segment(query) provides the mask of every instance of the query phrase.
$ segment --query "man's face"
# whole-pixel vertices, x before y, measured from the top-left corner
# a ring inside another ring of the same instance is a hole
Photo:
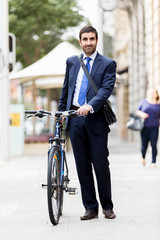
[[[88,32],[90,33],[82,33],[81,38],[79,41],[81,47],[87,56],[90,56],[95,52],[98,41],[98,39],[96,39],[96,34],[92,32]]]

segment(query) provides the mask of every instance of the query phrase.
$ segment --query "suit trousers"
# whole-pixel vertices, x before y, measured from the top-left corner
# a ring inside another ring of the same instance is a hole
[[[86,210],[95,210],[98,214],[98,200],[97,202],[95,187],[93,173],[93,169],[94,169],[98,187],[99,197],[101,205],[104,210],[108,210],[113,208],[113,204],[111,198],[111,187],[110,172],[108,158],[109,153],[107,148],[108,136],[108,132],[104,130],[99,133],[97,131],[95,132],[91,123],[91,119],[89,115],[85,117],[82,116],[74,118],[70,118],[69,126],[70,136],[71,142],[76,163],[76,166],[80,184],[83,204]],[[98,122],[97,125],[98,128]]]

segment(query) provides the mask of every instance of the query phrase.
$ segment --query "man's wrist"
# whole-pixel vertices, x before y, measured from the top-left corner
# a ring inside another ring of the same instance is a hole
[[[89,104],[87,105],[91,107],[90,113],[92,113],[93,115],[94,111],[93,107]]]

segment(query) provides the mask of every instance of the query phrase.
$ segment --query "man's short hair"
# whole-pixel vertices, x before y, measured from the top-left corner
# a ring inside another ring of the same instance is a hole
[[[94,27],[90,26],[85,26],[80,30],[79,34],[79,38],[81,41],[81,36],[83,33],[87,33],[91,32],[95,33],[96,37],[96,39],[98,39],[98,35],[97,31]]]

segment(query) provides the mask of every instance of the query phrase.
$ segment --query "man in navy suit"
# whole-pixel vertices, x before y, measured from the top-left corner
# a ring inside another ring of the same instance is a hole
[[[95,28],[91,26],[84,26],[79,33],[79,42],[83,52],[83,60],[86,65],[87,62],[87,67],[98,89],[98,93],[96,94],[85,75],[83,70],[79,63],[78,56],[73,56],[67,59],[66,66],[66,72],[59,104],[59,111],[63,111],[73,109],[77,109],[78,114],[86,116],[84,117],[70,118],[67,124],[69,128],[71,142],[75,158],[77,171],[81,188],[82,197],[82,201],[86,211],[84,215],[79,219],[84,220],[89,220],[98,217],[98,210],[99,210],[94,183],[93,174],[92,170],[94,169],[97,182],[99,197],[103,213],[107,219],[114,219],[116,216],[113,210],[113,205],[111,195],[111,187],[110,172],[108,158],[109,154],[107,146],[108,138],[108,134],[110,130],[105,121],[102,108],[107,98],[108,99],[112,92],[114,87],[116,76],[116,62],[109,58],[100,55],[96,49],[98,41],[98,34]]]

